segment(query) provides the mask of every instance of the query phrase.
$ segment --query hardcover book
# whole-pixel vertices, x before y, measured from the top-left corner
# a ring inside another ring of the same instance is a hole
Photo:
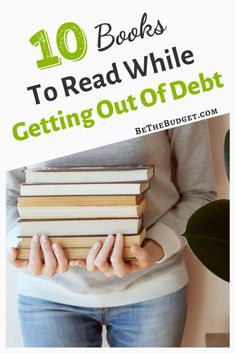
[[[147,165],[139,165],[135,166],[95,166],[91,168],[87,167],[78,167],[60,168],[52,167],[48,168],[28,169],[25,170],[26,178],[27,183],[83,183],[126,182],[143,181],[149,181],[152,177],[154,173],[154,167]]]
[[[130,182],[126,183],[115,183],[83,184],[35,184],[27,184],[25,183],[20,186],[20,190],[21,196],[31,196],[64,195],[112,195],[136,195],[141,194],[148,190],[149,186],[149,182],[145,182],[141,183],[137,182]]]
[[[145,199],[143,199],[140,204],[132,206],[68,206],[44,206],[32,207],[28,206],[26,207],[18,206],[19,216],[20,214],[21,219],[34,219],[61,218],[124,218],[137,217],[141,216],[147,207],[147,203]]]
[[[51,235],[66,236],[67,234],[72,235],[88,235],[92,234],[94,235],[113,234],[120,233],[125,234],[129,234],[138,233],[139,230],[142,224],[142,218],[127,218],[119,219],[115,218],[111,219],[67,219],[51,219],[46,220],[42,219],[34,220],[19,220],[20,228],[20,235],[24,235],[45,234],[51,236]]]
[[[134,206],[139,204],[143,201],[144,197],[143,195],[84,195],[77,196],[28,196],[24,197],[20,196],[18,198],[18,207],[22,208],[25,207],[48,207],[67,206],[65,207],[74,206]]]

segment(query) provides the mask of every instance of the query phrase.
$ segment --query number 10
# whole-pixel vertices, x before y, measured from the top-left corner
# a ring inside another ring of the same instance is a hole
[[[61,55],[66,59],[74,61],[78,61],[82,59],[85,55],[87,51],[87,42],[86,37],[84,32],[77,24],[72,22],[68,22],[61,25],[57,31],[56,40],[58,49]],[[36,33],[30,38],[30,43],[35,46],[40,45],[42,53],[43,58],[37,61],[37,65],[39,69],[44,69],[56,66],[61,65],[61,61],[60,57],[53,55],[51,48],[50,42],[46,30],[41,30]],[[76,41],[76,48],[72,53],[68,47],[67,36],[70,31],[73,33]]]

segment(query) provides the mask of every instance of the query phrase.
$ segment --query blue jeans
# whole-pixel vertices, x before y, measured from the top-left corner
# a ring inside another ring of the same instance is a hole
[[[102,325],[106,325],[107,331],[107,341],[111,347],[179,347],[183,331],[186,313],[186,304],[185,287],[175,293],[159,298],[129,305],[115,307],[99,308],[89,308],[66,305],[35,298],[19,295],[19,311],[24,343],[26,347],[100,347],[102,344]]]

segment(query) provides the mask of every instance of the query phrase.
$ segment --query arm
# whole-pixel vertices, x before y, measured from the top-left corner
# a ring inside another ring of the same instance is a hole
[[[19,216],[17,208],[17,200],[19,195],[19,191],[20,187],[19,186],[24,180],[24,170],[23,168],[17,169],[7,172],[6,179],[6,219],[7,241],[7,247],[9,248],[17,245],[17,237],[19,234],[19,226],[17,220]]]
[[[50,276],[57,272],[66,272],[68,269],[68,261],[61,247],[57,244],[51,244],[49,237],[35,235],[32,240],[29,261],[17,259],[18,251],[16,248],[18,242],[17,237],[20,233],[19,225],[17,221],[19,217],[17,209],[17,200],[18,200],[20,184],[24,182],[24,168],[19,169],[13,170],[7,173],[6,206],[6,218],[7,240],[7,246],[9,250],[9,260],[15,267],[25,269],[32,273],[34,275],[38,275],[42,274]],[[41,260],[40,252],[42,250],[45,261]]]
[[[148,231],[147,237],[159,243],[163,247],[165,255],[162,261],[179,251],[185,244],[184,239],[179,237],[184,231],[188,220],[192,213],[205,204],[213,200],[216,196],[216,189],[211,159],[211,153],[209,144],[208,127],[206,120],[197,123],[189,124],[185,126],[172,129],[168,131],[169,141],[170,141],[173,160],[175,167],[175,183],[180,196],[179,202],[172,208],[155,224]]]

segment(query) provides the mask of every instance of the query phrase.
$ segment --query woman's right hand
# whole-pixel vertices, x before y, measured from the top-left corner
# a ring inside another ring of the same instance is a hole
[[[28,270],[31,274],[35,276],[42,275],[52,276],[56,273],[63,273],[68,271],[69,266],[67,257],[66,257],[62,248],[59,244],[55,243],[52,244],[48,236],[44,235],[40,236],[36,235],[32,238],[30,251],[29,260],[22,260],[18,259],[18,251],[15,247],[10,249],[9,260],[15,267],[20,268],[24,268]],[[41,251],[43,254],[44,261],[42,260],[41,255]]]

